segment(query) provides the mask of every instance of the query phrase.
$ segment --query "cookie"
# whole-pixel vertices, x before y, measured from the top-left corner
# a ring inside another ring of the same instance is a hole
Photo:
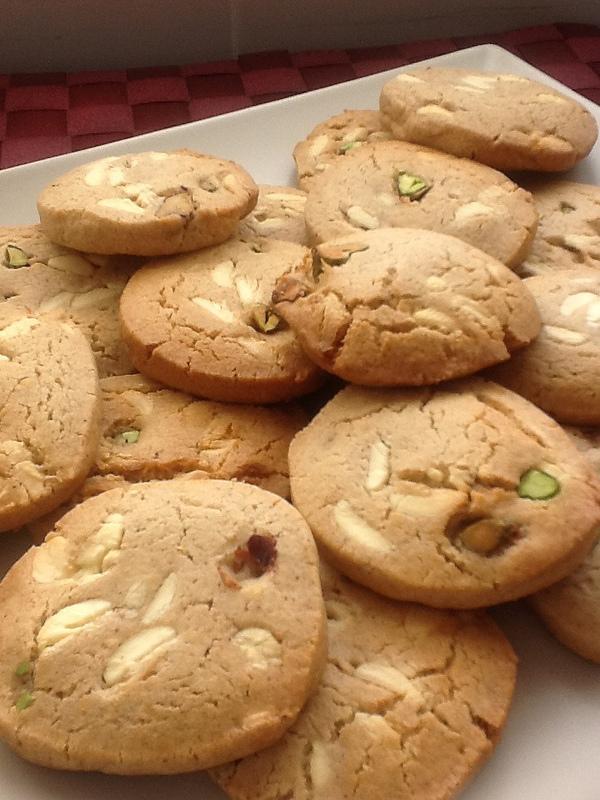
[[[539,333],[540,323],[535,303],[520,279],[499,261],[455,238],[430,231],[392,228],[372,230],[319,245],[318,282],[299,280],[294,293],[289,275],[282,278],[282,300],[273,307],[294,330],[305,352],[321,367],[352,383],[379,386],[422,385],[467,375],[491,364],[508,359],[512,351],[529,343]]]
[[[78,506],[64,517],[43,546],[31,548],[14,566],[0,585],[0,622],[3,644],[0,655],[0,734],[17,753],[31,761],[54,768],[133,774],[162,774],[197,770],[244,756],[274,742],[291,725],[319,679],[324,658],[325,624],[316,550],[309,529],[296,510],[277,496],[246,484],[222,481],[163,481],[109,491]]]
[[[254,484],[287,498],[289,494],[288,448],[294,434],[308,422],[308,415],[296,406],[267,408],[225,404],[202,400],[166,388],[138,374],[105,379],[100,382],[102,393],[102,433],[91,475],[72,499],[68,507],[63,506],[52,514],[29,525],[28,529],[36,541],[41,541],[63,514],[76,503],[107,490],[132,482],[176,478],[202,479],[209,478],[239,480]]]
[[[306,193],[298,189],[285,186],[259,185],[259,193],[257,205],[251,213],[243,220],[238,229],[236,236],[242,239],[254,238],[258,236],[293,242],[302,245],[308,245],[308,238],[304,218],[304,210],[306,202]]]
[[[562,581],[530,597],[531,604],[553,635],[567,647],[588,660],[600,663],[600,543],[597,543],[579,567]],[[596,429],[583,429],[567,428],[570,439],[592,464],[596,472],[600,474],[600,432]]]
[[[380,94],[380,107],[383,124],[398,138],[478,161],[501,170],[563,171],[569,169],[590,152],[597,138],[598,130],[594,117],[583,105],[546,85],[520,76],[464,69],[426,67],[402,73],[385,84]]]
[[[105,158],[73,169],[45,188],[38,198],[38,209],[43,232],[54,242],[80,250],[106,254],[122,253],[143,256],[165,255],[189,251],[222,242],[232,235],[238,223],[256,204],[258,190],[248,173],[235,163],[187,150],[169,152],[152,152]]]
[[[494,368],[490,374],[496,380],[525,397],[561,422],[585,425],[600,425],[600,389],[597,378],[600,361],[600,272],[588,269],[552,272],[523,281],[537,303],[542,321],[542,328],[539,336],[531,345],[513,356],[509,362]]]
[[[132,372],[133,368],[121,338],[118,312],[120,295],[130,275],[140,262],[134,258],[82,254],[53,244],[42,232],[39,226],[0,227],[0,296],[4,307],[19,309],[29,314],[67,321],[79,328],[86,337],[93,351],[100,376],[122,375]]]
[[[368,142],[387,140],[392,138],[390,133],[384,129],[379,112],[374,110],[347,110],[319,124],[309,133],[307,137],[295,146],[293,154],[297,169],[299,186],[307,191],[311,188],[314,177],[323,173],[340,157]]]
[[[529,253],[519,269],[519,275],[529,277],[553,271],[586,267],[600,269],[600,187],[561,180],[527,181],[526,187],[533,195],[539,215],[538,228]]]
[[[311,253],[308,249],[294,243],[265,239],[246,241],[233,240],[220,246],[186,256],[149,263],[132,277],[121,298],[122,333],[136,368],[151,378],[183,391],[217,400],[247,403],[271,403],[289,399],[311,391],[320,383],[320,371],[304,354],[296,337],[269,308],[271,297],[277,279],[289,271],[300,270],[311,262]]]
[[[0,330],[0,532],[16,528],[57,508],[82,484],[94,460],[99,437],[100,402],[97,371],[90,348],[82,333],[67,324],[4,313]]]
[[[293,441],[289,451],[292,501],[307,520],[326,557],[351,578],[384,595],[438,607],[471,608],[495,604],[530,594],[563,578],[581,562],[595,539],[600,516],[599,484],[590,467],[558,425],[524,399],[491,382],[472,380],[450,384],[443,390],[370,390],[352,386],[341,391]]]
[[[531,195],[501,174],[485,166],[404,142],[389,141],[363,145],[352,150],[342,159],[338,159],[323,175],[315,179],[308,198],[305,211],[307,228],[313,241],[321,242],[382,227],[420,228],[452,235],[480,249],[511,267],[518,265],[527,253],[536,228],[537,214]]]

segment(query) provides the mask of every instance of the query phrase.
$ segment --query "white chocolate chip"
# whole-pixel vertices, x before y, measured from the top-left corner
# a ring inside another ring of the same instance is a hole
[[[143,624],[150,624],[154,622],[167,612],[171,605],[176,592],[177,582],[177,578],[175,573],[170,573],[161,585],[150,602],[142,619]]]
[[[284,220],[276,218],[268,218],[263,220],[259,220],[253,219],[248,223],[255,232],[260,235],[268,235],[282,229],[285,225]]]
[[[112,655],[108,660],[103,676],[105,683],[110,687],[131,677],[140,669],[144,661],[163,649],[163,645],[173,641],[177,635],[175,629],[165,626],[145,629],[126,640]]]
[[[499,81],[529,83],[529,80],[526,78],[512,74],[499,74],[496,76]]]
[[[462,78],[461,82],[469,86],[481,89],[488,89],[496,83],[496,76],[485,76],[469,75]]]
[[[424,699],[422,693],[416,689],[412,681],[398,669],[389,665],[372,662],[368,662],[357,667],[355,671],[355,675],[366,682],[374,684],[379,687],[393,692],[403,698],[410,699],[417,702],[421,705]]]
[[[97,205],[121,212],[137,215],[144,215],[144,209],[143,209],[131,200],[127,198],[109,198],[98,201]]]
[[[564,105],[569,103],[566,99],[555,94],[545,93],[541,93],[537,95],[537,99],[547,102],[552,102],[556,104],[560,104]]]
[[[580,293],[572,294],[565,298],[560,307],[560,311],[561,315],[568,317],[581,308],[587,306],[598,299],[598,295],[591,292],[578,292]]]
[[[270,631],[259,628],[247,628],[236,633],[232,639],[232,643],[238,647],[243,651],[251,666],[258,669],[266,669],[271,666],[276,666],[281,664],[282,654],[282,648],[280,644]]]
[[[49,258],[47,263],[49,267],[62,271],[82,276],[88,276],[93,275],[95,271],[93,266],[90,261],[83,257],[75,254],[62,255]]]
[[[75,295],[73,292],[62,291],[53,296],[47,297],[39,304],[39,313],[47,313],[58,310],[64,310],[69,307]]]
[[[28,334],[33,328],[39,325],[39,321],[32,318],[25,317],[17,320],[1,330],[0,331],[0,339],[7,339]]]
[[[32,578],[39,583],[50,583],[67,579],[73,574],[74,570],[72,563],[72,544],[62,536],[56,536],[49,539],[35,550],[32,567]]]
[[[330,762],[325,743],[313,740],[310,758],[310,774],[313,791],[317,797],[317,793],[322,792],[330,780],[332,772]]]
[[[259,284],[257,279],[250,279],[244,276],[239,276],[234,281],[236,290],[241,303],[245,305],[257,303],[260,299],[259,290]]]
[[[238,180],[233,174],[229,173],[224,176],[222,180],[223,186],[227,189],[232,192],[238,191],[240,187]]]
[[[561,343],[576,345],[584,343],[587,339],[587,337],[581,333],[557,326],[546,325],[542,327],[548,338]]]
[[[399,82],[414,83],[426,83],[422,79],[408,73],[402,73],[396,76],[395,80]]]
[[[452,87],[460,91],[467,92],[474,94],[479,94],[477,95],[485,94],[485,90],[481,88],[477,88],[472,86],[463,86],[456,84]]]
[[[111,603],[104,600],[89,600],[67,606],[49,617],[44,623],[37,634],[36,641],[40,652],[46,648],[56,644],[66,638],[86,628],[112,608]]]
[[[309,150],[309,155],[314,158],[318,157],[321,153],[327,149],[331,142],[330,136],[323,134],[314,138],[311,143]]]
[[[426,104],[417,109],[416,114],[426,116],[436,116],[451,117],[455,113],[437,104]]]
[[[427,518],[438,517],[443,520],[459,509],[465,502],[464,496],[461,492],[449,489],[431,489],[419,486],[414,486],[414,493],[413,488],[407,485],[404,492],[397,492],[391,496],[390,501],[394,510],[402,514],[413,517],[423,517]]]
[[[71,303],[72,310],[81,310],[87,308],[93,308],[99,310],[106,309],[114,305],[120,294],[120,290],[110,288],[99,287],[80,294],[75,294]]]
[[[588,306],[586,317],[586,321],[589,326],[593,327],[597,327],[600,323],[600,299],[596,299],[595,301]]]
[[[392,549],[391,543],[378,531],[371,526],[362,518],[356,513],[348,501],[342,500],[335,505],[333,512],[335,523],[341,531],[347,538],[363,547],[380,551],[388,551]]]
[[[108,170],[107,176],[109,184],[114,187],[121,185],[125,180],[125,173],[122,168],[117,167],[113,167]]]
[[[562,237],[563,244],[569,249],[584,253],[589,253],[593,256],[600,257],[600,237],[594,235],[576,234],[567,234]]]
[[[458,208],[455,213],[455,220],[459,222],[468,219],[476,217],[486,217],[496,215],[495,210],[489,206],[479,202],[475,201],[463,205]]]
[[[216,317],[227,323],[236,323],[237,317],[225,303],[220,303],[200,297],[195,297],[191,300],[201,308]]]
[[[139,182],[137,183],[130,183],[122,186],[122,190],[130,199],[135,200],[142,192],[146,191],[151,190],[151,186],[148,184]]]
[[[140,580],[131,585],[127,591],[123,601],[125,606],[126,607],[132,609],[139,609],[144,605],[148,591],[148,585],[146,581]]]
[[[115,513],[108,516],[99,528],[90,538],[76,559],[76,564],[80,569],[74,578],[87,577],[101,574],[103,570],[114,563],[121,546],[124,533],[124,523],[122,514]],[[111,554],[111,558],[106,558]]]
[[[438,276],[431,275],[426,279],[426,283],[427,287],[433,290],[437,291],[441,291],[447,289],[447,283],[443,279]]]
[[[456,327],[453,319],[447,315],[441,312],[431,308],[424,308],[416,311],[413,316],[416,322],[425,326],[448,333],[452,331]]]
[[[10,358],[10,357],[3,354],[0,354],[0,362],[4,362],[12,360]]]
[[[264,339],[245,337],[238,337],[237,343],[255,355],[262,357],[267,357],[272,351],[272,344]]]
[[[359,206],[353,205],[348,208],[345,213],[347,218],[351,224],[366,229],[376,229],[379,225],[379,220],[375,217]]]
[[[306,197],[301,195],[295,195],[271,192],[266,194],[265,196],[269,201],[281,203],[283,206],[300,213],[303,212],[306,204]]]
[[[539,139],[539,145],[544,148],[547,148],[560,153],[570,153],[574,150],[572,144],[564,139],[554,135],[546,135]]]
[[[161,152],[150,152],[149,155],[150,159],[155,161],[159,161],[166,160],[170,155],[169,153]]]
[[[84,176],[84,183],[89,186],[98,186],[106,182],[106,176],[109,164],[118,159],[115,157],[110,157],[101,160],[88,169]]]
[[[25,460],[16,464],[13,470],[15,476],[18,482],[26,485],[28,494],[33,498],[39,497],[43,492],[46,481],[46,476],[39,466],[29,460]]]
[[[389,481],[391,469],[391,452],[390,447],[380,440],[371,446],[367,477],[365,483],[365,488],[369,491],[375,491],[384,487]]]
[[[234,265],[233,261],[229,260],[220,263],[211,270],[211,280],[217,285],[223,288],[229,288],[233,286],[233,281]]]
[[[366,141],[368,133],[368,130],[364,126],[360,126],[352,129],[348,132],[342,137],[341,142],[346,143],[358,141]]]

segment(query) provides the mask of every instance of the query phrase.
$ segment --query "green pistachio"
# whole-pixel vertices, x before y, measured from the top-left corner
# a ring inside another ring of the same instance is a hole
[[[5,249],[3,261],[6,267],[15,269],[24,267],[30,265],[29,258],[25,252],[18,246],[12,244],[8,244]]]
[[[575,207],[569,203],[565,201],[561,201],[560,204],[560,211],[564,213],[570,213],[575,210]]]
[[[523,473],[520,479],[517,490],[519,497],[534,500],[544,500],[552,498],[560,492],[560,483],[551,475],[539,469],[532,468]]]
[[[120,433],[117,438],[121,443],[126,444],[130,444],[135,443],[138,441],[140,434],[140,430],[128,430]]]
[[[426,182],[422,177],[408,173],[404,171],[400,171],[397,176],[397,186],[400,196],[407,197],[412,201],[419,200],[431,189],[432,185]]]
[[[279,327],[281,320],[269,307],[263,304],[257,304],[252,310],[251,324],[259,331],[265,333],[270,333],[274,331]]]
[[[338,149],[338,154],[344,154],[354,148],[359,146],[364,143],[360,141],[349,141],[341,144]]]
[[[25,710],[31,706],[35,701],[31,693],[27,691],[23,691],[18,698],[15,704],[16,709],[19,711]]]
[[[31,663],[28,661],[21,661],[17,666],[15,670],[15,675],[19,677],[24,677],[28,675],[31,671]]]

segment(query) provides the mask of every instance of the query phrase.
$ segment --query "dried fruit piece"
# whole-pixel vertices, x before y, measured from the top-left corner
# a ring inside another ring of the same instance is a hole
[[[488,555],[498,548],[502,543],[509,531],[509,526],[504,522],[494,519],[481,519],[467,526],[460,532],[459,537],[462,544],[468,549],[481,555]]]
[[[6,267],[14,269],[30,266],[29,258],[25,252],[19,247],[9,243],[5,248],[3,261]]]
[[[557,495],[560,490],[560,484],[556,478],[544,471],[532,467],[523,474],[520,479],[517,490],[519,497],[526,499],[537,500],[544,500],[549,499]]]
[[[117,439],[120,443],[127,444],[137,443],[140,435],[140,430],[131,429],[131,430],[124,431],[118,434]]]
[[[31,693],[27,691],[23,691],[20,695],[15,704],[16,709],[19,711],[25,710],[31,706],[35,701]]]
[[[22,678],[28,675],[31,671],[31,663],[28,661],[21,661],[17,666],[15,670],[15,675]]]
[[[272,294],[272,300],[273,304],[283,301],[293,302],[300,297],[305,296],[308,292],[308,286],[297,278],[289,274],[279,279]]]
[[[258,304],[252,309],[251,316],[251,325],[257,330],[264,333],[270,333],[276,330],[281,325],[281,320],[266,304]]]
[[[269,535],[252,534],[247,543],[248,552],[255,565],[256,569],[262,574],[274,565],[277,555],[276,542],[275,538]]]
[[[412,201],[420,200],[432,187],[432,184],[428,183],[425,179],[420,176],[411,174],[401,170],[397,175],[396,180],[398,191],[401,196],[407,197]]]

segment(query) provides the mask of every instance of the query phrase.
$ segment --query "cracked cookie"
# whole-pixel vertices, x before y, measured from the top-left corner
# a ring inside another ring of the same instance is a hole
[[[3,637],[0,655],[0,735],[21,757],[54,768],[128,774],[163,774],[198,770],[238,758],[274,743],[294,721],[319,679],[325,655],[325,620],[315,545],[308,527],[296,510],[277,496],[250,485],[223,481],[159,481],[111,491],[90,499],[65,515],[43,545],[29,549],[0,584],[0,623]]]
[[[586,267],[600,269],[600,187],[561,180],[527,181],[525,187],[532,193],[539,215],[538,228],[529,253],[519,269],[519,274],[526,277],[544,274],[553,271]]]
[[[306,138],[295,146],[293,154],[297,169],[299,186],[307,191],[311,189],[314,177],[323,173],[339,158],[366,143],[387,140],[393,137],[383,126],[379,112],[374,110],[347,110],[326,120],[315,127]]]
[[[591,467],[553,420],[516,394],[488,381],[472,380],[449,384],[444,390],[372,390],[352,386],[342,390],[292,442],[289,453],[292,500],[308,522],[324,553],[343,573],[385,596],[447,608],[470,608],[495,604],[527,595],[560,580],[579,565],[594,542],[600,522],[599,485]]]
[[[150,263],[136,273],[128,284],[121,298],[122,333],[132,360],[139,371],[169,386],[212,399],[245,403],[274,403],[308,393],[321,383],[322,373],[304,353],[295,335],[270,308],[271,296],[277,280],[289,271],[305,271],[313,260],[309,249],[293,243],[262,238],[246,241],[232,240],[222,245],[192,254]]]
[[[106,158],[75,168],[45,188],[38,198],[38,209],[43,232],[54,242],[80,250],[107,254],[122,253],[141,256],[169,255],[193,250],[222,242],[234,233],[240,219],[249,213],[256,204],[258,190],[248,173],[235,163],[187,150],[169,152],[149,152]]]
[[[536,229],[537,214],[531,195],[500,173],[486,166],[405,142],[385,141],[356,148],[330,166],[326,174],[315,178],[306,205],[305,215],[308,232],[313,241],[323,242],[343,236],[360,234],[367,230],[389,227],[426,229],[455,236],[491,255],[510,267],[518,265],[527,254]]]
[[[600,425],[600,387],[597,379],[600,356],[600,271],[581,268],[577,270],[557,271],[526,279],[524,283],[536,301],[542,321],[541,331],[537,339],[528,347],[513,355],[509,362],[493,368],[490,375],[496,380],[522,395],[561,422],[585,425]]]
[[[259,185],[259,192],[257,205],[254,209],[241,223],[236,234],[236,238],[247,239],[259,236],[293,242],[302,245],[309,245],[304,216],[304,212],[306,201],[306,193],[296,188],[285,186]]]
[[[131,273],[139,264],[137,260],[129,257],[104,256],[79,253],[54,244],[42,232],[39,226],[0,227],[0,298],[4,308],[15,308],[37,316],[68,321],[78,327],[87,338],[95,357],[100,376],[127,374],[134,370],[121,338],[118,313],[120,295]]]
[[[385,84],[380,94],[380,109],[383,123],[398,139],[428,146],[459,156],[470,158],[501,170],[563,171],[569,169],[590,152],[597,138],[598,130],[594,117],[583,105],[548,86],[517,75],[462,69],[427,67],[403,72]]]
[[[501,262],[455,238],[430,231],[407,229],[378,229],[326,242],[317,248],[316,281],[298,279],[297,292],[292,291],[290,275],[282,278],[283,298],[273,308],[293,329],[306,353],[322,368],[350,382],[373,386],[424,385],[466,375],[509,358],[512,351],[528,344],[539,333],[540,323],[536,305],[522,281]],[[276,286],[274,299],[280,295]]]
[[[0,530],[4,531],[19,527],[57,508],[82,484],[94,460],[99,437],[100,401],[97,371],[89,345],[81,332],[67,324],[24,316],[19,317],[12,313],[3,315],[0,328]]]
[[[408,800],[450,800],[493,750],[506,720],[516,678],[516,657],[507,639],[486,613],[452,613],[384,600],[327,569],[323,569],[323,589],[328,620],[329,659],[319,687],[290,731],[274,746],[239,761],[213,770],[211,774],[232,800],[271,800],[275,798],[301,800],[381,799]]]
[[[68,505],[58,509],[50,516],[37,520],[27,528],[38,543],[51,530],[57,519],[78,502],[107,490],[132,482],[174,478],[239,480],[254,484],[287,498],[289,493],[288,447],[295,433],[308,423],[308,415],[295,405],[269,408],[218,403],[199,399],[164,387],[139,375],[128,375],[101,380],[102,402],[102,432],[92,473]]]

